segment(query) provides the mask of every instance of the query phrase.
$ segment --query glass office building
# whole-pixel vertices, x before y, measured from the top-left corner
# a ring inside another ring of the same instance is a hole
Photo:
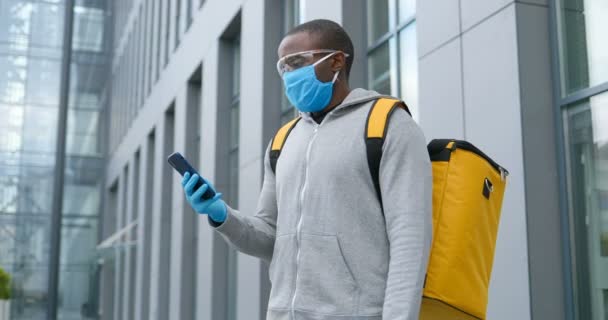
[[[45,319],[53,303],[59,319],[84,319],[95,318],[97,296],[97,273],[95,253],[102,190],[100,182],[104,172],[104,137],[103,128],[106,67],[109,57],[106,28],[108,12],[105,1],[74,1],[73,7],[71,39],[65,35],[67,1],[25,0],[8,0],[0,2],[0,266],[12,275],[11,319]],[[67,101],[64,139],[57,139],[60,122],[60,101]],[[62,207],[60,224],[53,223],[53,197],[61,196]],[[63,193],[54,193],[55,172],[64,168]],[[52,252],[56,252],[51,240],[53,232],[60,236],[61,256],[53,259]],[[62,85],[63,61],[69,61],[69,87]],[[58,272],[59,282],[50,286],[49,278]],[[64,47],[64,41],[69,41],[71,54]],[[60,143],[65,152],[57,154]],[[61,99],[62,94],[68,96],[66,100]],[[70,59],[63,59],[69,53]]]
[[[446,137],[469,140],[510,171],[501,218],[490,287],[488,319],[608,320],[608,47],[604,42],[608,7],[605,0],[453,1],[381,0],[105,0],[75,0],[70,59],[65,153],[58,162],[62,64],[66,0],[4,0],[0,4],[0,266],[13,275],[12,319],[38,319],[45,316],[51,302],[58,306],[58,319],[265,319],[270,284],[265,263],[232,250],[185,201],[178,176],[165,161],[168,154],[179,150],[223,194],[226,201],[246,214],[254,214],[261,183],[265,148],[278,128],[297,114],[283,94],[282,82],[276,72],[277,45],[293,26],[312,19],[325,18],[340,22],[352,37],[356,51],[349,84],[400,97],[407,103],[428,140]],[[50,255],[55,227],[51,220],[58,163],[64,168],[60,260]],[[60,281],[55,286],[47,285],[56,262]]]

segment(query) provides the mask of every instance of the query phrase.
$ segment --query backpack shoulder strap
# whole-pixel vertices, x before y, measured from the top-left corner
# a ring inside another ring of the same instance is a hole
[[[374,186],[379,200],[382,205],[379,177],[379,171],[382,152],[382,148],[388,126],[388,122],[394,110],[400,108],[405,110],[411,116],[409,109],[404,102],[397,99],[385,98],[379,98],[374,104],[369,111],[366,124],[365,139],[368,163],[369,168]]]
[[[271,148],[269,152],[269,158],[272,171],[274,174],[276,169],[276,165],[282,149],[288,136],[297,123],[302,117],[297,117],[284,125],[278,130],[273,139],[271,144]]]

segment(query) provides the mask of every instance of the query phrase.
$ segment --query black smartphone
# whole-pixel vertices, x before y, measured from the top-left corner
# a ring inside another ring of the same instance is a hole
[[[205,180],[198,173],[179,152],[175,152],[169,156],[167,160],[170,165],[183,176],[187,172],[189,172],[191,176],[195,174],[199,175],[199,178],[193,190],[198,190],[203,184]],[[213,198],[215,196],[215,192],[210,186],[201,197],[205,200]]]

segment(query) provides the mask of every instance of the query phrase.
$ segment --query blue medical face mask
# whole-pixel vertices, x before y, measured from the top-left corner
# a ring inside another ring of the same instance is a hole
[[[328,55],[311,65],[287,72],[283,73],[283,78],[286,94],[290,102],[301,112],[317,112],[322,110],[330,103],[333,93],[333,86],[339,74],[339,71],[336,72],[331,82],[322,82],[316,77],[315,66],[335,54],[335,52]]]

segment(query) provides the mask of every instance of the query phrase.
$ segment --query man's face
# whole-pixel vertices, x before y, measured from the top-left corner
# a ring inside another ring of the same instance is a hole
[[[318,41],[318,37],[307,32],[300,32],[284,37],[278,48],[278,53],[279,59],[290,54],[312,50],[325,49]],[[318,79],[323,82],[327,82],[332,81],[335,73],[340,70],[344,70],[345,62],[345,57],[343,53],[337,53],[315,66],[315,72]],[[313,63],[325,57],[329,53],[320,53],[315,54]]]

